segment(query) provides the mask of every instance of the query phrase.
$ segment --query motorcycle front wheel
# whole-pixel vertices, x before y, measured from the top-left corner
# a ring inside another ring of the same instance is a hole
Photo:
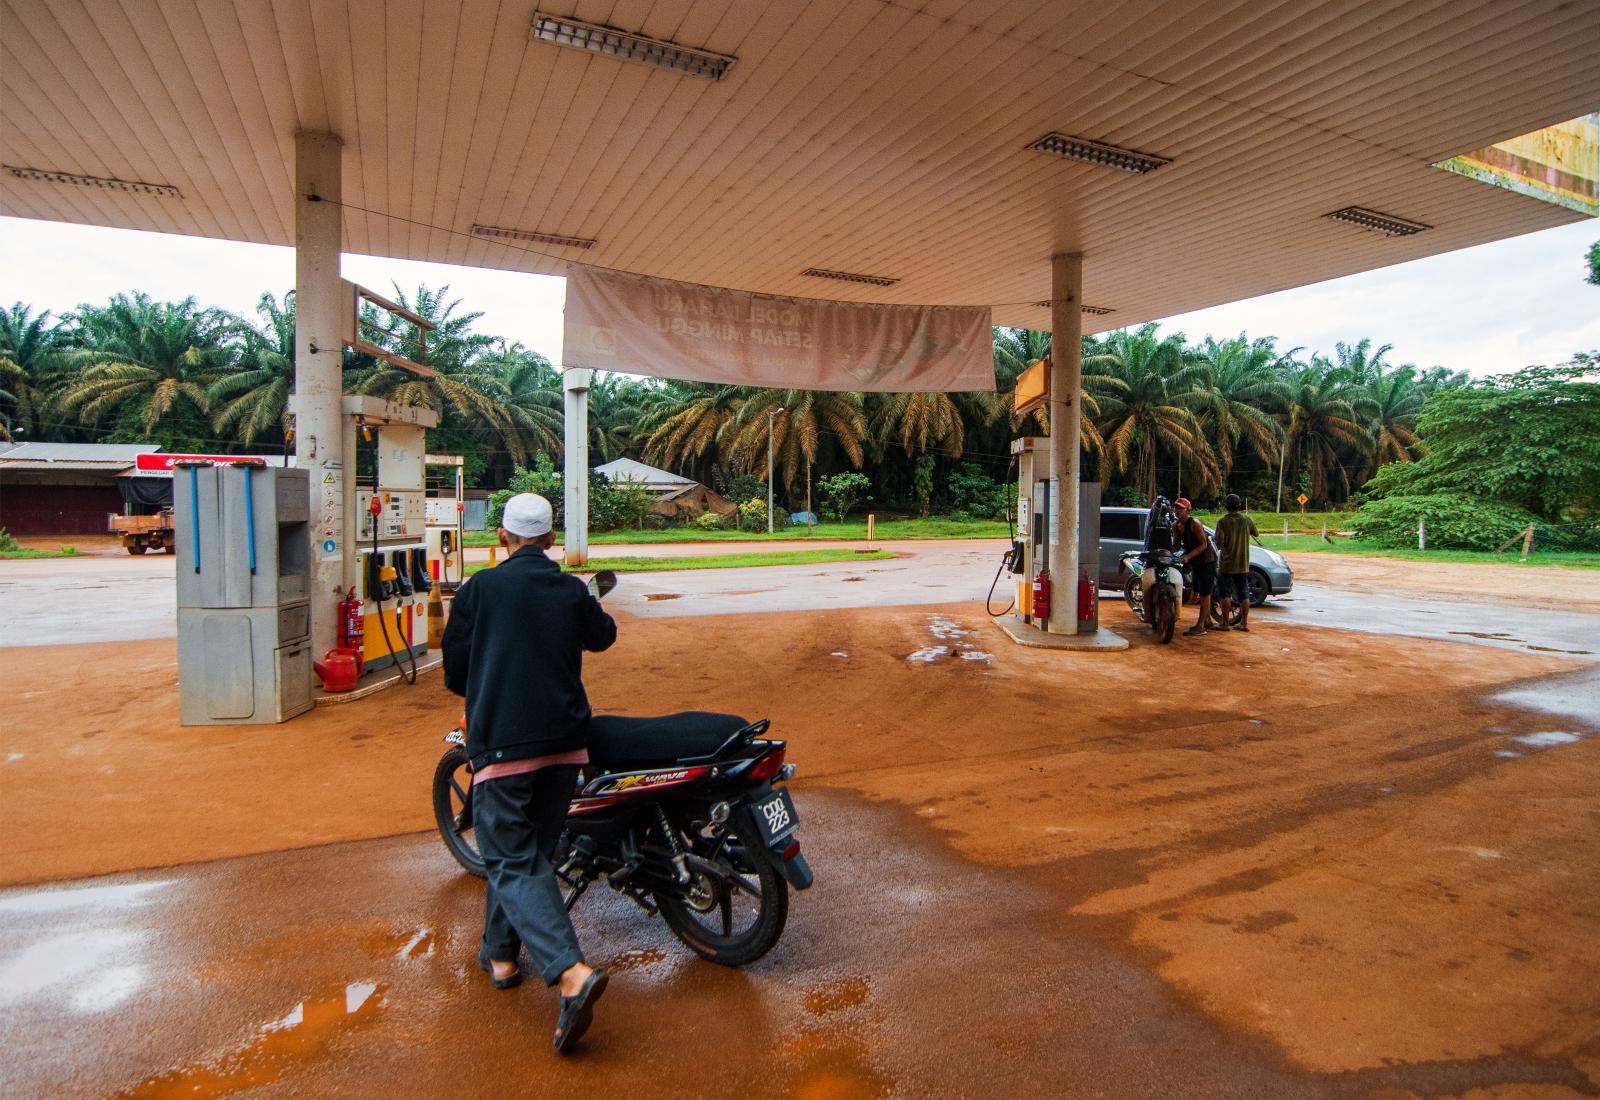
[[[659,891],[654,895],[660,912],[673,933],[690,949],[707,960],[731,967],[744,966],[764,956],[778,941],[786,924],[788,905],[788,885],[767,859],[758,854],[752,860],[737,836],[730,834],[729,841],[715,860],[699,860],[714,870],[691,865],[693,876],[688,886],[673,892]]]
[[[471,773],[465,751],[457,745],[445,752],[436,767],[433,782],[433,800],[436,823],[446,847],[464,870],[478,877],[486,877],[486,868],[476,842],[472,820]]]

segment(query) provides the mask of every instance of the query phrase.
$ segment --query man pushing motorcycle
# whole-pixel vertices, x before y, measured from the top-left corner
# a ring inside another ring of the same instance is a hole
[[[589,1027],[595,1004],[606,988],[607,973],[585,963],[555,875],[554,864],[579,769],[586,762],[591,711],[582,682],[582,652],[603,651],[615,643],[616,624],[582,582],[566,574],[544,552],[554,544],[552,507],[545,498],[526,492],[507,500],[497,537],[509,556],[501,566],[475,574],[457,591],[442,642],[446,688],[466,699],[466,751],[473,767],[473,823],[487,870],[485,929],[477,961],[496,989],[509,989],[522,981],[517,958],[524,947],[545,983],[559,991],[559,1015],[552,1043],[558,1052],[569,1052]]]

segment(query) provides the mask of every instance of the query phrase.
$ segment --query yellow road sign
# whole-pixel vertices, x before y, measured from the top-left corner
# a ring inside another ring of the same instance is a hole
[[[1297,501],[1303,508],[1308,502],[1310,498],[1304,493],[1302,493],[1297,496]]]

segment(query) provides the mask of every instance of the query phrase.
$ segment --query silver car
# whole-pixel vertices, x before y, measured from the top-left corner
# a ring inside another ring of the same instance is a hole
[[[1118,570],[1121,554],[1143,550],[1148,512],[1147,508],[1106,506],[1101,508],[1099,579],[1101,587],[1121,590],[1125,580]],[[1252,543],[1250,549],[1249,593],[1252,606],[1259,606],[1269,597],[1288,593],[1292,588],[1293,578],[1292,569],[1281,554]],[[1212,528],[1206,527],[1208,535],[1213,535]]]

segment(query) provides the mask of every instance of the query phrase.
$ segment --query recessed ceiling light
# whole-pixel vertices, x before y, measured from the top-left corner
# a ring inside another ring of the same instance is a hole
[[[897,278],[842,272],[815,268],[809,268],[800,273],[805,276],[866,284],[885,287],[894,285],[901,280]]]
[[[5,165],[5,170],[18,179],[33,181],[59,183],[136,193],[157,195],[163,197],[182,198],[181,193],[176,186],[91,176],[25,167]]]
[[[1325,218],[1343,222],[1393,237],[1410,235],[1432,228],[1428,225],[1366,208],[1351,206],[1325,214]]]
[[[1081,306],[1081,313],[1096,315],[1105,315],[1116,311],[1112,308],[1087,305]],[[1050,300],[1047,300],[1034,303],[1036,307],[1047,309],[1052,308],[1053,304]]]
[[[535,13],[531,37],[556,44],[591,51],[620,59],[647,63],[671,70],[719,81],[735,61],[735,57],[673,43],[571,18]]]
[[[1073,160],[1114,168],[1139,174],[1143,174],[1170,163],[1170,159],[1126,149],[1086,139],[1069,136],[1053,132],[1030,144],[1029,148]]]
[[[596,244],[596,240],[534,231],[496,227],[474,224],[471,229],[472,235],[484,238],[533,242],[568,247],[587,249],[591,248]]]

